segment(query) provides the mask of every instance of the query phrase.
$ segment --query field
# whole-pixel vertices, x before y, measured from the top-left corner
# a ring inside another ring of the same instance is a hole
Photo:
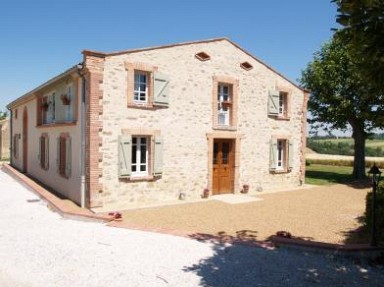
[[[328,139],[321,139],[307,138],[307,147],[316,153],[325,154],[339,155],[346,156],[350,156],[354,154],[354,142],[352,138]],[[384,140],[380,139],[370,139],[366,141],[366,147],[365,152],[367,157],[384,157]]]

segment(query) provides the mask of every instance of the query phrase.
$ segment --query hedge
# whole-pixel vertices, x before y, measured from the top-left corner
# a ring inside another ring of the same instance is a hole
[[[315,164],[325,165],[340,166],[353,166],[354,161],[352,160],[338,159],[340,160],[330,159],[307,159],[306,161],[306,165]],[[378,168],[384,169],[384,162],[375,162],[371,160],[366,160],[365,162],[365,166],[366,168],[370,168],[375,163]]]

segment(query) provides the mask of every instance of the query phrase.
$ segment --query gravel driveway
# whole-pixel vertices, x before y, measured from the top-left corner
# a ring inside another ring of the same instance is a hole
[[[63,219],[57,214],[46,208],[46,204],[25,188],[6,174],[0,171],[0,286],[5,287],[59,286],[84,287],[111,286],[283,286],[383,286],[384,273],[382,268],[331,256],[278,249],[272,250],[238,245],[206,243],[175,236],[109,227],[104,224]]]

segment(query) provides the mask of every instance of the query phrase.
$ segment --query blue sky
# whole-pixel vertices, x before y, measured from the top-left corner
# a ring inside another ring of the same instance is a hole
[[[5,105],[82,60],[81,50],[87,49],[108,52],[222,37],[227,37],[293,81],[297,80],[317,49],[332,36],[331,28],[337,27],[335,20],[336,6],[328,0],[206,0],[134,0],[68,0],[64,1],[44,0],[2,0],[0,4],[0,110],[5,110]]]

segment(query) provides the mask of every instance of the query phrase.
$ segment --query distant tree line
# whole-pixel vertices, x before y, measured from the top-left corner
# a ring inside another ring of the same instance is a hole
[[[309,138],[307,142],[307,147],[318,153],[323,154],[341,155],[354,156],[354,147],[353,142],[339,141],[332,141],[320,140],[312,138]],[[373,147],[365,146],[365,155],[371,157],[384,157],[384,152],[383,148],[379,146]]]

